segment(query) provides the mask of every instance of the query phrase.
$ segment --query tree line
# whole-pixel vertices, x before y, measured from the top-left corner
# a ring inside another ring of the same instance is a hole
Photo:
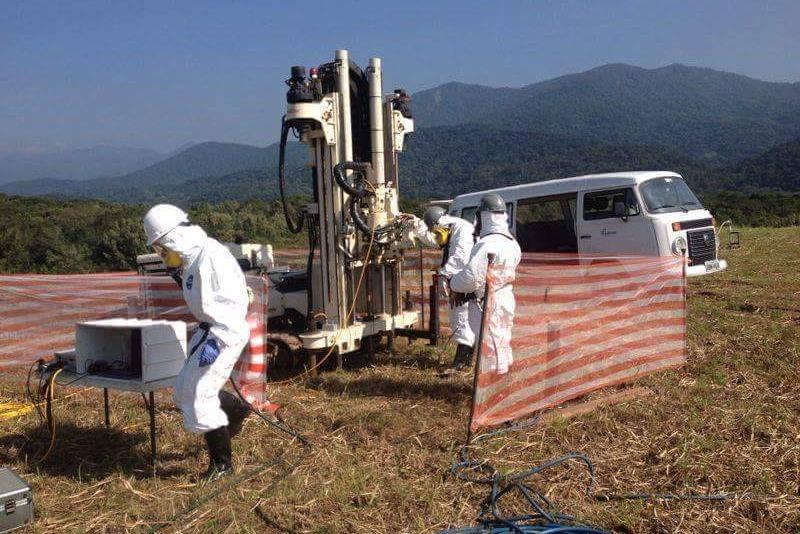
[[[131,270],[136,268],[136,256],[148,252],[141,221],[149,206],[121,204],[92,200],[60,200],[38,197],[11,197],[0,194],[0,273],[30,272],[49,273],[65,273]],[[269,243],[276,248],[306,246],[306,234],[291,234],[286,227],[280,202],[254,199],[241,202],[230,200],[215,204],[201,203],[189,208],[190,219],[204,228],[212,236],[222,241]],[[787,226],[800,225],[800,193],[758,192],[732,192],[702,194],[702,202],[715,216],[718,222],[730,219],[738,226]],[[424,209],[425,201],[409,197],[401,203],[402,210],[420,215]],[[302,197],[292,197],[293,210],[306,200]]]
[[[9,273],[24,272],[63,273],[131,270],[136,268],[136,256],[148,252],[141,220],[149,206],[111,203],[93,200],[60,200],[36,197],[11,197],[0,194],[0,272]],[[270,243],[276,247],[300,245],[306,236],[289,234],[284,221],[280,202],[274,201],[251,200],[246,202],[226,201],[216,205],[201,203],[189,209],[190,220],[202,226],[212,236],[222,241]]]

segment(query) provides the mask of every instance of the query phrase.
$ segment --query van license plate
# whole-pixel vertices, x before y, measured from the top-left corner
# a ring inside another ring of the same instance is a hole
[[[711,260],[705,262],[705,271],[707,272],[716,271],[720,269],[720,264],[719,260]]]

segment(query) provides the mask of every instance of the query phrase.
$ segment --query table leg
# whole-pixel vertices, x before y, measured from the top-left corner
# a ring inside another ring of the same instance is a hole
[[[317,363],[317,356],[315,352],[310,352],[309,357],[309,365],[311,369],[311,373],[312,378],[316,378],[318,376]]]
[[[104,387],[103,391],[104,395],[104,405],[105,425],[108,429],[110,426],[110,417],[109,400],[108,389]]]
[[[148,405],[150,420],[150,433],[151,455],[152,467],[155,474],[157,460],[156,439],[155,414],[154,391],[149,391],[149,401]]]

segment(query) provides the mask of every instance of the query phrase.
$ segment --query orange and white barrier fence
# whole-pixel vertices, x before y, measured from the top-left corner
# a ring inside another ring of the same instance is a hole
[[[40,358],[47,359],[52,357],[54,352],[74,348],[75,324],[84,321],[116,317],[182,320],[188,323],[196,322],[184,302],[181,289],[171,278],[163,276],[139,276],[133,272],[68,275],[44,275],[36,274],[0,275],[0,368],[28,365]],[[251,333],[250,341],[233,373],[234,380],[247,399],[257,405],[264,401],[266,360],[266,327],[268,286],[266,280],[258,276],[247,276],[247,283],[254,295],[248,314]]]
[[[682,366],[686,360],[685,283],[683,258],[666,257],[584,257],[556,254],[526,254],[515,273],[504,270],[503,266],[490,266],[488,273],[488,293],[475,383],[470,432],[522,418],[603,387],[627,382],[659,370]],[[503,301],[494,298],[495,292],[506,284],[512,284],[517,306],[512,326]]]

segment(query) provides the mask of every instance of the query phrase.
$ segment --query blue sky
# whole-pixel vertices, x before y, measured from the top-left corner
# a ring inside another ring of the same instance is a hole
[[[348,48],[361,65],[370,55],[383,57],[387,90],[400,85],[414,92],[453,80],[496,86],[519,86],[615,61],[653,68],[676,62],[731,71],[770,81],[800,81],[800,0],[743,2],[734,0],[656,1],[601,0],[593,1],[441,0],[379,2],[327,1],[111,2],[101,1],[50,2],[4,1],[0,25],[0,153],[58,146],[74,148],[103,144],[151,148],[165,152],[187,142],[214,140],[264,145],[276,140],[284,104],[284,80],[291,64],[315,65],[330,60],[336,48]]]

